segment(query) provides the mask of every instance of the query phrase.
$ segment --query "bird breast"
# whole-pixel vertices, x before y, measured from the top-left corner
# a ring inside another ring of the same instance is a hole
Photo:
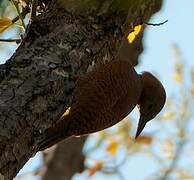
[[[68,121],[71,125],[71,130],[73,135],[80,135],[87,134],[99,131],[114,125],[120,121],[129,114],[136,105],[140,96],[141,92],[141,80],[139,76],[129,62],[125,61],[112,61],[102,66],[97,68],[83,76],[79,77],[76,82],[75,90],[75,94],[74,96],[75,100],[71,108],[69,115],[69,121]]]

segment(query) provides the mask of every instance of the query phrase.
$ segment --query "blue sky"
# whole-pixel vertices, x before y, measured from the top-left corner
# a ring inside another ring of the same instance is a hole
[[[178,1],[172,0],[165,0],[162,10],[153,17],[150,21],[156,23],[161,22],[168,19],[168,22],[162,26],[156,27],[149,26],[146,31],[146,35],[144,39],[144,45],[145,49],[144,53],[140,56],[141,65],[136,69],[141,70],[151,71],[160,77],[167,91],[167,95],[174,91],[173,85],[174,87],[174,83],[172,80],[172,76],[173,64],[175,61],[172,48],[173,44],[177,44],[181,51],[184,59],[189,66],[194,66],[194,50],[193,46],[194,38],[193,34],[194,32],[194,22],[192,18],[194,14],[193,12],[194,2],[193,0]]]
[[[194,0],[165,0],[162,10],[153,17],[149,22],[156,23],[162,22],[167,19],[169,19],[167,23],[161,26],[157,27],[148,26],[144,38],[144,53],[140,56],[140,60],[141,64],[136,67],[137,72],[146,71],[151,71],[160,78],[166,89],[168,97],[173,93],[178,93],[174,82],[172,79],[173,69],[173,65],[175,61],[175,58],[173,54],[173,44],[177,44],[182,54],[184,61],[187,65],[188,70],[192,67],[194,67],[194,44],[193,46],[194,38],[194,21],[192,20],[194,16],[193,8],[194,6]],[[122,171],[125,177],[130,177],[130,179],[140,180],[144,180],[145,175],[151,173],[156,168],[152,161],[148,157],[136,156],[131,158],[133,159],[122,169]],[[23,170],[23,172],[30,170],[32,170],[39,165],[41,157],[40,153],[33,161],[29,162]],[[1,49],[0,50],[0,62],[3,62],[11,55]],[[99,180],[107,179],[103,177],[105,176],[98,175],[91,179],[95,180]],[[87,177],[83,176],[76,176],[73,180],[83,180]],[[15,45],[10,45],[11,50]],[[112,178],[110,179],[118,179],[118,177]],[[149,128],[146,128],[146,131],[149,131]],[[153,126],[150,123],[149,127]]]

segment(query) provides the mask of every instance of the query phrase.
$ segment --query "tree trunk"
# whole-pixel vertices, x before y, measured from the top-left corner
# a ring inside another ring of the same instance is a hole
[[[48,152],[48,153],[47,157],[49,154],[52,154],[49,160],[45,163],[43,167],[43,171],[46,170],[46,172],[43,172],[43,176],[42,180],[54,180],[52,179],[61,180],[70,180],[75,173],[83,172],[84,168],[84,163],[85,157],[82,153],[82,150],[85,142],[87,138],[85,135],[84,137],[76,138],[71,138],[66,140],[62,143],[59,143],[55,149],[50,148],[52,152]]]
[[[103,63],[116,57],[119,45],[123,36],[134,29],[132,28],[139,23],[148,21],[149,17],[161,7],[161,1],[149,0],[127,0],[113,1],[109,0],[103,1],[91,0],[87,1],[75,0],[58,0],[50,4],[47,11],[41,14],[28,26],[25,37],[19,47],[14,54],[4,65],[0,65],[0,163],[0,175],[1,179],[9,180],[16,176],[17,172],[21,169],[28,159],[36,153],[37,135],[43,132],[50,126],[58,120],[60,116],[64,113],[67,107],[71,105],[74,83],[72,76],[86,73],[89,65]]]

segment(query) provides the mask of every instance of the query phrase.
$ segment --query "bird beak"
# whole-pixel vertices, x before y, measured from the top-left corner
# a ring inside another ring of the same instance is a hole
[[[135,138],[138,138],[139,134],[140,135],[144,128],[147,122],[147,120],[143,117],[141,115],[139,121],[136,134]]]

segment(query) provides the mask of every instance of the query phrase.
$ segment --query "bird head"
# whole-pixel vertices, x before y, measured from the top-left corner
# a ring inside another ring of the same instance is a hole
[[[166,93],[164,88],[160,81],[150,73],[148,72],[144,72],[140,75],[142,79],[143,88],[142,86],[142,92],[138,103],[138,107],[140,112],[140,117],[136,134],[136,138],[140,135],[144,128],[147,122],[151,120],[160,112],[164,105],[166,100]]]

